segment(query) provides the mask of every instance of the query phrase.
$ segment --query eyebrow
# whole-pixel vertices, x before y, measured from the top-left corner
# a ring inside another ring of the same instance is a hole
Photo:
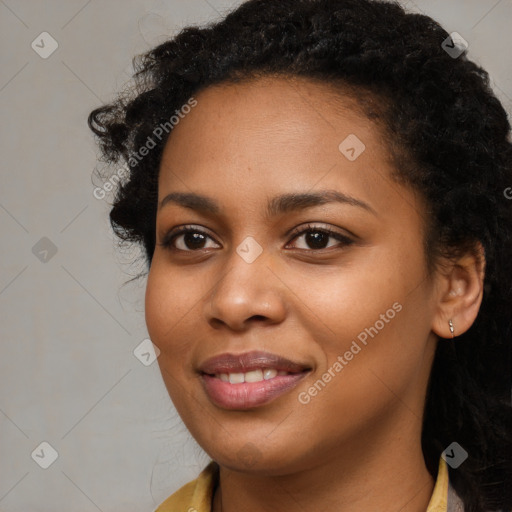
[[[324,190],[312,193],[291,193],[279,195],[274,197],[268,201],[266,213],[270,217],[294,211],[313,207],[330,203],[337,203],[346,204],[364,209],[376,216],[378,216],[377,212],[368,204],[361,200],[340,192],[333,190]],[[194,193],[172,192],[164,197],[160,203],[159,210],[170,203],[174,203],[183,207],[195,210],[203,213],[216,215],[220,213],[221,209],[218,203],[212,198]]]

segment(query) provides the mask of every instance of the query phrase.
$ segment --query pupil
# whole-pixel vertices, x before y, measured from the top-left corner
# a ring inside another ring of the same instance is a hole
[[[325,248],[328,237],[325,233],[317,232],[309,232],[306,236],[306,242],[314,249],[318,249]]]
[[[184,236],[184,240],[185,244],[189,249],[193,249],[202,248],[200,243],[204,243],[204,237],[202,234],[198,233],[186,233]]]

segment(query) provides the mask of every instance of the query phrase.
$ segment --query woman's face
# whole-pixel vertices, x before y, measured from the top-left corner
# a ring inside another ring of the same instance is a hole
[[[335,457],[358,458],[392,439],[419,447],[423,405],[436,339],[431,330],[436,307],[434,282],[427,278],[423,242],[423,205],[416,195],[391,179],[392,169],[385,141],[377,127],[353,108],[353,102],[323,85],[305,80],[267,79],[240,84],[207,88],[196,97],[197,105],[175,127],[163,153],[159,181],[159,205],[156,225],[157,243],[147,283],[146,318],[150,337],[161,352],[158,360],[167,389],[183,421],[204,450],[220,464],[236,470],[280,474],[315,466]],[[186,226],[190,233],[174,235],[179,227]]]

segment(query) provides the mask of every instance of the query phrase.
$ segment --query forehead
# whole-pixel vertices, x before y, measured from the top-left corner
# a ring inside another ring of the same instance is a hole
[[[336,157],[340,156],[340,145],[348,136],[352,140],[361,142],[358,149],[364,146],[366,155],[373,154],[382,160],[390,160],[383,131],[364,114],[360,103],[348,91],[336,89],[330,84],[298,77],[262,77],[238,83],[223,83],[203,89],[196,97],[197,105],[172,131],[165,148],[162,160],[162,169],[171,164],[176,169],[185,166],[196,169],[207,163],[211,169],[220,166],[227,168],[232,164],[239,165],[267,166],[269,158],[282,160],[286,158],[303,162],[333,153]]]
[[[332,117],[337,115],[349,119],[355,123],[362,123],[368,125],[369,120],[366,114],[369,110],[377,117],[377,98],[373,98],[371,93],[347,84],[336,85],[316,79],[293,76],[262,76],[245,79],[239,82],[225,82],[208,87],[197,94],[198,105],[194,110],[195,116],[186,116],[193,119],[197,117],[198,111],[212,121],[222,122],[222,120],[235,117],[240,121],[245,120],[248,128],[257,129],[263,128],[272,122],[276,127],[283,123],[297,127],[300,125],[321,128],[320,124],[325,124],[324,128],[337,129],[332,122]],[[254,121],[261,121],[257,125]]]

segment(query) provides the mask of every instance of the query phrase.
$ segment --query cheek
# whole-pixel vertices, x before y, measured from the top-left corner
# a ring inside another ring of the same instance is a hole
[[[149,273],[146,287],[145,298],[145,317],[146,323],[150,337],[154,343],[158,345],[161,350],[162,348],[160,343],[162,333],[168,320],[164,313],[168,308],[167,302],[169,299],[166,295],[157,271],[153,263]]]
[[[156,252],[148,276],[145,297],[145,313],[148,330],[154,332],[155,336],[162,337],[165,333],[170,334],[174,326],[181,327],[188,314],[198,314],[192,310],[198,304],[202,294],[202,290],[198,288],[197,274],[195,280],[181,270],[175,270],[165,262],[164,257]]]
[[[190,358],[191,344],[189,340],[190,331],[184,332],[187,311],[193,312],[185,302],[185,297],[180,294],[180,282],[170,275],[169,270],[165,271],[158,261],[154,259],[148,277],[145,296],[145,318],[148,332],[151,340],[160,350],[160,354],[157,360],[166,387],[171,399],[182,415],[186,414],[186,409],[181,402],[186,394],[182,392],[183,388],[189,388],[186,380],[191,377],[184,372],[185,366],[183,362]]]
[[[148,277],[145,295],[145,318],[148,331],[151,339],[161,350],[161,359],[165,359],[171,350],[174,356],[171,360],[175,360],[177,355],[186,345],[180,348],[179,343],[184,337],[180,333],[187,321],[187,313],[192,314],[193,303],[198,303],[192,299],[194,294],[191,289],[186,295],[182,294],[183,286],[178,276],[165,269],[157,260],[153,261]]]
[[[351,369],[373,370],[378,374],[393,381],[403,379],[405,374],[414,372],[421,361],[422,347],[429,332],[429,289],[425,277],[421,250],[404,250],[403,245],[391,244],[388,251],[368,251],[364,261],[347,261],[346,265],[322,277],[304,274],[301,278],[302,293],[297,295],[303,304],[297,308],[308,314],[303,317],[303,326],[313,334],[317,354],[324,353],[317,359],[327,366],[319,370],[326,371],[340,357],[347,353],[348,365]],[[360,373],[358,379],[365,376]]]
[[[318,335],[324,333],[322,344],[329,350],[342,350],[346,342],[351,340],[366,328],[371,326],[397,302],[403,298],[406,285],[395,273],[392,266],[387,266],[381,258],[379,262],[368,261],[367,264],[359,266],[350,262],[327,273],[323,270],[323,274],[314,274],[303,273],[293,279],[301,284],[300,292],[296,293],[297,301],[296,311],[302,311],[311,323],[306,329],[314,328]],[[395,311],[393,309],[390,314],[394,316]],[[288,281],[293,281],[291,274]]]

